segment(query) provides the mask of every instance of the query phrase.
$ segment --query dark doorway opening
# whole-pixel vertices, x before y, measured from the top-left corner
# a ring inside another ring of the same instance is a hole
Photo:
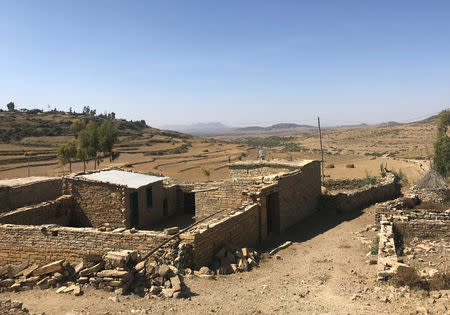
[[[272,233],[276,233],[276,234],[280,233],[280,222],[279,199],[279,194],[280,193],[276,192],[271,194],[266,197],[267,220],[267,232],[268,234]]]
[[[195,215],[195,193],[184,193],[184,214],[190,214]]]
[[[168,216],[168,204],[167,199],[164,199],[163,202],[163,216]]]
[[[139,208],[138,203],[139,205],[138,198],[138,192],[134,192],[130,194],[130,223],[131,227],[138,227],[139,221]]]

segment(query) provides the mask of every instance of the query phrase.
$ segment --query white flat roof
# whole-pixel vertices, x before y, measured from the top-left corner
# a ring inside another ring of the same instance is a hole
[[[136,189],[157,182],[164,180],[167,177],[163,177],[138,173],[130,172],[119,170],[107,170],[94,173],[79,175],[75,178],[90,180],[106,182],[113,184],[121,185],[125,185],[129,188]]]

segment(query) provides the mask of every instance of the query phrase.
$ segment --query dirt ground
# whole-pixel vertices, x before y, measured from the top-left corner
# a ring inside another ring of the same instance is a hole
[[[267,250],[276,246],[287,240],[294,241],[293,245],[279,252],[280,259],[272,258],[263,260],[259,268],[249,272],[219,277],[215,280],[197,278],[184,280],[193,294],[187,299],[166,299],[131,296],[116,296],[112,293],[86,288],[83,296],[77,297],[70,294],[57,294],[54,289],[42,291],[38,289],[17,293],[0,293],[0,300],[9,298],[21,301],[32,313],[59,314],[151,314],[270,314],[274,313],[291,314],[423,314],[427,311],[432,314],[450,314],[450,300],[441,294],[433,293],[429,296],[423,291],[411,292],[406,288],[396,288],[376,281],[376,265],[368,265],[366,255],[370,247],[370,240],[360,239],[358,232],[369,229],[374,221],[374,206],[357,213],[338,215],[334,214],[318,213],[305,221],[296,225],[283,235],[265,242],[261,250]]]

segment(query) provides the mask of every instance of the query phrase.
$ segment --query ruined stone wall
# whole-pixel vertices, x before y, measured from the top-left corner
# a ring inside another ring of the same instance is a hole
[[[404,221],[402,222],[394,221],[393,228],[396,236],[400,236],[405,243],[409,243],[412,239],[416,237],[421,240],[424,239],[445,239],[450,241],[450,222],[448,221],[417,220],[411,221]]]
[[[280,217],[280,230],[282,231],[294,224],[307,217],[319,209],[319,201],[321,190],[320,162],[314,161],[302,167],[300,172],[283,176],[278,181]]]
[[[64,195],[53,201],[44,202],[36,205],[21,208],[0,215],[0,224],[14,224],[31,225],[54,224],[65,226],[69,226],[77,223],[73,219],[73,200],[72,196]]]
[[[257,244],[259,240],[259,233],[260,225],[259,221],[260,209],[258,205],[255,204],[247,207],[244,211],[237,212],[217,222],[211,223],[207,223],[207,228],[200,229],[192,233],[193,243],[194,266],[198,268],[209,264],[212,260],[216,250],[221,246],[227,243],[240,247],[252,246]]]
[[[321,198],[321,206],[322,208],[330,211],[343,212],[351,211],[361,209],[375,203],[393,199],[400,195],[400,185],[396,184],[392,175],[388,175],[388,177],[380,184],[373,186],[364,187],[348,193],[339,193],[335,195],[323,195]]]
[[[0,186],[0,212],[3,212],[29,205],[40,203],[46,201],[55,199],[62,195],[61,185],[62,181],[61,178],[49,178],[49,179],[22,185],[14,186]]]
[[[129,200],[127,188],[121,186],[104,183],[65,178],[65,193],[73,196],[74,200],[74,206],[79,209],[85,216],[87,220],[85,226],[99,227],[108,222],[112,228],[121,227],[129,227]]]
[[[41,264],[47,263],[64,258],[72,263],[80,262],[85,254],[104,254],[109,251],[115,251],[128,249],[135,250],[144,255],[168,238],[161,233],[148,232],[140,231],[136,233],[130,233],[128,230],[122,233],[106,232],[100,232],[93,228],[52,227],[42,231],[40,226],[10,225],[0,225],[0,265],[15,264],[25,261],[34,262]]]

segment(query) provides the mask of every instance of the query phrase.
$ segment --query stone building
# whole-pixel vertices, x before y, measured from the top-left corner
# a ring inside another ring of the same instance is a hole
[[[320,163],[312,160],[296,161],[265,161],[248,161],[229,165],[230,178],[222,181],[211,181],[199,183],[176,182],[161,176],[133,172],[116,169],[102,170],[63,177],[56,192],[45,200],[35,199],[38,203],[0,213],[0,265],[28,260],[42,263],[59,259],[66,259],[73,263],[81,261],[86,254],[102,254],[111,250],[136,250],[142,255],[158,249],[171,236],[164,232],[164,228],[177,227],[181,230],[177,236],[184,242],[191,244],[193,249],[193,267],[209,264],[217,249],[224,244],[233,244],[237,246],[256,246],[271,235],[281,233],[291,226],[318,210],[321,190]],[[17,194],[30,189],[24,186],[15,189],[13,193]],[[2,192],[7,198],[12,189],[6,189]],[[39,195],[39,186],[34,186],[33,193]]]
[[[174,215],[179,207],[178,200],[179,188],[163,184],[165,177],[132,172],[114,169],[67,177],[63,179],[65,194],[73,196],[75,206],[84,214],[84,225],[88,226],[99,227],[107,223],[110,227],[143,228],[148,228]]]

